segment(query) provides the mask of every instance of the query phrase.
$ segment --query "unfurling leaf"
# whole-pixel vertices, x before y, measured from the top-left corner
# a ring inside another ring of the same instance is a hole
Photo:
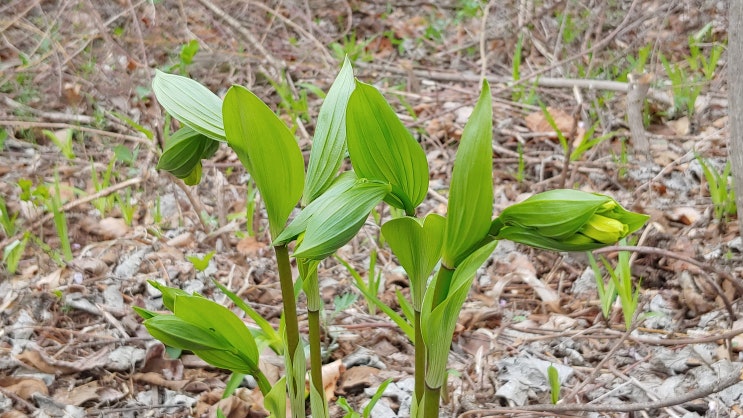
[[[479,244],[487,235],[491,223],[493,200],[492,148],[492,101],[488,81],[483,80],[481,94],[470,118],[465,126],[454,164],[450,189],[442,261],[448,268],[453,268],[476,249]]]
[[[353,238],[363,225],[370,212],[389,192],[391,188],[388,184],[360,179],[350,188],[324,201],[324,205],[318,209],[317,213],[309,218],[304,236],[294,253],[296,258],[322,259],[330,255]]]
[[[424,151],[401,122],[393,110],[375,87],[356,81],[356,87],[349,100],[347,111],[347,141],[349,154],[357,177],[380,181],[391,184],[391,194],[385,197],[385,201],[394,207],[402,209],[409,215],[414,215],[415,209],[423,200],[427,194],[429,177],[427,161]]]
[[[471,286],[478,268],[486,261],[495,248],[497,241],[492,241],[480,247],[459,264],[454,272],[451,281],[451,285],[445,300],[434,307],[436,282],[441,277],[437,276],[429,286],[426,292],[421,313],[422,335],[426,348],[427,362],[428,366],[425,379],[428,386],[432,388],[442,387],[446,378],[446,365],[456,323]]]
[[[157,70],[152,83],[153,90],[159,103],[163,106],[168,113],[194,130],[212,139],[219,141],[225,141],[225,134],[222,115],[222,100],[203,85],[192,79],[186,77],[165,73]]]
[[[157,164],[157,169],[166,171],[178,178],[186,180],[187,184],[192,185],[199,183],[201,176],[201,160],[209,158],[216,152],[219,146],[219,142],[208,137],[198,132],[187,126],[185,126],[172,134],[165,145],[165,148]]]
[[[302,200],[304,206],[309,204],[328,188],[337,174],[342,163],[346,147],[346,110],[349,98],[355,86],[352,67],[350,61],[346,58],[342,68],[331,87],[320,109],[312,144]]]
[[[301,197],[304,180],[304,160],[295,139],[282,120],[256,96],[248,90],[240,86],[232,86],[224,99],[223,111],[225,132],[228,144],[234,149],[240,160],[253,178],[264,201],[269,221],[271,236],[276,237],[284,228],[289,215]]]
[[[430,214],[423,220],[412,217],[404,217],[393,219],[382,225],[382,234],[409,277],[412,303],[415,310],[420,312],[428,277],[440,259],[446,218],[436,214]]]

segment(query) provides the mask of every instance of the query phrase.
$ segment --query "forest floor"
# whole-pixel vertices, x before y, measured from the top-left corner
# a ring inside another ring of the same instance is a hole
[[[276,325],[281,312],[280,292],[262,206],[247,220],[255,201],[238,158],[225,146],[204,164],[203,183],[193,188],[155,169],[169,123],[151,90],[154,69],[189,75],[222,97],[231,84],[243,84],[277,111],[293,130],[303,150],[308,151],[319,107],[346,54],[353,61],[356,77],[379,88],[426,151],[431,173],[431,189],[424,210],[443,214],[457,142],[478,95],[482,70],[491,81],[494,103],[494,213],[534,193],[564,187],[608,194],[629,208],[652,216],[644,229],[632,238],[632,276],[639,293],[639,306],[629,333],[619,304],[606,305],[606,318],[587,254],[544,252],[503,241],[477,276],[459,320],[449,361],[451,371],[442,416],[556,416],[743,417],[743,338],[743,252],[726,165],[728,145],[726,71],[727,2],[708,0],[659,1],[511,0],[482,3],[476,0],[419,1],[293,0],[288,1],[146,0],[5,0],[0,7],[0,236],[3,258],[0,279],[0,417],[47,416],[161,417],[213,416],[228,375],[187,354],[172,360],[149,335],[130,306],[162,309],[160,296],[146,281],[156,280],[227,303],[210,279],[226,284]],[[344,416],[335,399],[343,396],[358,410],[384,379],[393,379],[372,416],[407,416],[413,365],[411,342],[381,312],[370,313],[345,266],[332,257],[321,266],[320,278],[326,309],[323,316],[332,416]],[[379,243],[378,221],[369,220],[361,235],[337,253],[365,278],[381,276],[380,298],[398,310],[397,291],[407,294],[406,280],[390,251]],[[261,405],[246,387],[220,405],[228,417],[263,416]],[[545,375],[549,363],[558,366],[562,401],[550,412],[528,411],[529,405],[550,403],[550,391]],[[646,100],[627,100],[629,88],[649,87]],[[191,262],[217,250],[202,272]],[[599,254],[616,266],[616,247]],[[283,362],[267,357],[273,368]],[[377,265],[368,272],[373,252]]]

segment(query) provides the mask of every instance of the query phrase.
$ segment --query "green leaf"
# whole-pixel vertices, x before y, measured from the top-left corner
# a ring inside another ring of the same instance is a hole
[[[390,205],[405,210],[406,214],[413,215],[416,208],[426,196],[428,188],[428,166],[424,151],[401,122],[393,110],[376,88],[358,81],[349,101],[347,112],[347,139],[348,149],[354,169],[359,177],[377,180],[388,183],[392,186],[391,195],[384,198]]]
[[[455,267],[474,250],[478,244],[487,234],[490,228],[493,202],[492,145],[492,101],[489,86],[486,80],[483,80],[481,95],[468,122],[465,126],[455,160],[450,188],[447,218],[442,254],[443,264],[450,268]]]
[[[232,311],[217,303],[203,297],[193,296],[177,296],[174,303],[174,314],[186,321],[202,328],[212,330],[223,337],[236,350],[238,355],[245,360],[251,371],[257,370],[259,355],[255,341],[249,329]]]
[[[421,314],[422,334],[426,349],[428,369],[426,373],[426,384],[432,388],[438,388],[444,384],[446,377],[446,364],[455,326],[463,304],[466,298],[477,270],[488,258],[495,248],[497,241],[493,241],[479,248],[461,262],[454,272],[451,282],[450,290],[445,300],[433,308],[435,283],[439,276],[430,284],[424,298]]]
[[[382,397],[387,386],[391,383],[392,379],[390,378],[381,383],[377,389],[369,402],[365,407],[362,414],[363,418],[369,418],[374,407],[381,397]]]
[[[216,367],[240,373],[252,375],[257,371],[254,365],[244,357],[232,351],[216,350],[191,350],[196,355],[206,362]]]
[[[234,304],[245,312],[260,328],[266,341],[273,351],[279,355],[283,354],[283,344],[280,336],[267,320],[265,319],[241,298],[216,280],[211,280]]]
[[[170,136],[166,144],[165,149],[159,160],[156,169],[163,170],[169,172],[178,178],[185,179],[192,177],[194,172],[198,171],[199,175],[197,176],[195,184],[199,183],[201,170],[201,160],[211,157],[217,150],[220,143],[186,126],[180,129]]]
[[[139,316],[145,320],[149,319],[162,314],[152,311],[136,306],[132,306],[132,308]]]
[[[355,86],[353,75],[353,68],[347,57],[342,68],[331,87],[319,111],[308,165],[303,197],[303,206],[307,205],[314,200],[329,187],[338,172],[344,157],[346,140],[346,111],[349,98]]]
[[[305,258],[319,260],[330,255],[353,238],[363,225],[370,212],[389,192],[391,186],[383,183],[368,181],[361,179],[350,188],[329,201],[326,209],[319,214],[310,218],[303,239],[294,252],[295,258]]]
[[[316,260],[300,259],[296,261],[299,274],[302,279],[302,288],[307,298],[307,307],[308,311],[320,311],[323,306],[323,302],[319,290],[318,268],[320,261]]]
[[[224,99],[223,112],[226,136],[228,143],[235,151],[241,161],[253,178],[265,203],[272,237],[276,237],[284,228],[289,215],[301,197],[304,180],[304,159],[295,139],[282,120],[277,117],[271,109],[250,91],[240,86],[232,86]]]
[[[556,404],[559,400],[560,390],[560,382],[557,368],[553,367],[555,366],[551,364],[548,368],[548,379],[550,387],[551,393],[551,400],[552,404]]]
[[[193,351],[202,350],[228,350],[232,349],[230,343],[221,335],[214,331],[189,322],[181,318],[174,315],[158,315],[144,321],[143,323],[152,337],[170,346]]]
[[[427,282],[429,276],[440,259],[446,219],[438,214],[430,214],[423,220],[412,217],[404,217],[393,219],[382,225],[381,231],[393,252],[408,275],[410,281],[411,297],[414,309],[420,311]]]
[[[162,302],[165,307],[172,312],[174,309],[174,301],[177,296],[189,296],[188,293],[180,289],[166,286],[157,282],[153,280],[148,280],[149,284],[162,293]]]
[[[264,399],[264,407],[269,413],[269,418],[282,418],[286,417],[286,376],[284,376],[276,382]]]
[[[244,380],[245,374],[241,373],[233,372],[230,377],[226,385],[222,395],[222,399],[225,399],[232,395],[240,386]]]
[[[225,141],[225,134],[222,115],[222,101],[213,93],[201,84],[189,78],[165,73],[157,70],[152,83],[153,90],[159,103],[164,107],[167,112],[184,124],[198,132],[212,139],[219,141]]]
[[[314,200],[299,213],[292,221],[281,233],[278,237],[275,237],[272,243],[273,246],[285,245],[295,239],[306,230],[310,219],[317,214],[323,216],[339,195],[345,192],[355,184],[357,179],[354,173],[350,171],[342,174],[336,178],[329,189],[318,198]]]

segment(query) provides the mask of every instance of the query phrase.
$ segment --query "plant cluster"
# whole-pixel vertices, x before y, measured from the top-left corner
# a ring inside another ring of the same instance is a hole
[[[456,322],[478,268],[489,258],[499,240],[506,239],[543,249],[562,251],[586,251],[615,243],[641,227],[648,217],[626,210],[610,197],[573,190],[551,190],[509,207],[493,219],[492,102],[488,83],[483,81],[480,97],[463,132],[452,173],[446,217],[433,213],[423,216],[418,209],[428,192],[429,171],[425,153],[377,89],[354,78],[350,62],[347,58],[320,109],[307,169],[296,139],[281,119],[253,93],[241,86],[232,86],[222,100],[193,79],[157,72],[152,87],[160,104],[183,125],[170,138],[157,166],[194,185],[201,181],[201,161],[212,156],[222,141],[232,148],[251,177],[264,204],[283,297],[283,313],[278,331],[248,305],[219,283],[214,283],[259,326],[250,330],[232,311],[199,295],[153,283],[163,294],[163,303],[172,315],[137,309],[150,333],[168,346],[191,351],[209,363],[233,372],[230,388],[246,374],[254,376],[272,416],[284,417],[288,392],[292,417],[305,417],[305,352],[297,321],[297,295],[305,293],[309,332],[310,374],[309,397],[312,417],[328,416],[327,401],[323,393],[320,325],[323,306],[318,284],[318,265],[359,233],[370,213],[382,203],[391,206],[392,218],[381,221],[381,235],[406,272],[410,283],[410,300],[400,295],[402,316],[375,297],[379,282],[358,286],[367,302],[389,315],[415,346],[415,383],[413,416],[438,417],[440,398],[447,376],[446,364]],[[259,356],[266,347],[285,357],[286,374],[279,382],[269,382],[260,369]],[[299,278],[292,277],[290,248],[298,266]],[[347,154],[352,170],[340,171]],[[298,204],[303,208],[290,219]]]

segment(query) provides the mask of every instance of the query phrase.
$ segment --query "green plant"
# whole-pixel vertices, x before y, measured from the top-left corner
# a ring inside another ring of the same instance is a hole
[[[264,334],[277,333],[286,364],[286,383],[293,416],[304,417],[304,348],[300,343],[297,315],[297,292],[306,293],[310,363],[310,405],[313,417],[328,417],[327,401],[322,394],[320,321],[323,304],[319,291],[318,264],[355,237],[378,204],[385,202],[398,216],[381,224],[382,237],[407,273],[411,291],[410,301],[398,294],[403,316],[379,301],[372,286],[364,283],[359,289],[368,302],[386,313],[415,344],[415,384],[413,416],[438,417],[440,396],[448,375],[446,365],[457,319],[478,268],[489,258],[498,240],[505,239],[549,250],[580,251],[610,245],[641,227],[648,217],[625,210],[610,197],[570,190],[544,192],[508,208],[493,220],[492,100],[488,83],[484,81],[479,99],[465,128],[456,154],[446,217],[434,213],[422,218],[415,216],[428,191],[429,171],[425,153],[377,88],[354,79],[350,62],[347,58],[320,109],[306,173],[300,147],[283,121],[257,97],[245,88],[233,86],[222,101],[196,81],[158,72],[152,85],[159,102],[185,126],[170,137],[157,167],[195,184],[201,180],[201,159],[210,157],[218,142],[227,142],[253,179],[263,201],[278,268],[284,311],[278,333],[266,322],[259,326]],[[216,366],[242,373],[251,373],[258,356],[237,347],[238,342],[222,334],[233,331],[219,327],[208,328],[209,318],[200,318],[198,323],[185,313],[197,300],[203,310],[209,307],[197,296],[184,295],[182,291],[162,289],[165,303],[177,319],[156,319],[153,335],[191,350]],[[281,404],[285,386],[269,388],[264,383],[260,388],[271,405]],[[290,264],[289,245],[292,241],[299,276],[295,283]],[[347,151],[353,170],[338,175]],[[179,327],[197,332],[196,341],[189,340]],[[299,203],[304,208],[289,222],[289,215]],[[242,307],[236,295],[230,300]],[[188,308],[179,308],[182,299]],[[224,355],[235,361],[228,364]]]
[[[91,162],[91,180],[94,190],[98,192],[109,187],[112,179],[116,160],[112,159],[106,167],[105,171],[101,178],[97,171],[95,162]],[[116,200],[116,195],[108,195],[108,196],[97,198],[92,201],[93,206],[97,209],[101,217],[105,217],[114,205]]]
[[[26,232],[21,240],[18,239],[11,242],[3,249],[3,262],[10,274],[15,274],[19,263],[27,245],[30,233]]]
[[[344,397],[340,397],[337,402],[337,404],[345,413],[342,418],[369,418],[374,407],[384,394],[384,392],[392,379],[388,379],[381,383],[368,403],[364,408],[361,414],[355,411],[348,403]]]
[[[606,284],[603,278],[603,274],[600,268],[596,262],[595,258],[591,252],[586,252],[596,281],[598,294],[603,317],[608,320],[610,316],[612,308],[617,296],[616,282],[614,280],[610,280]],[[601,261],[604,262],[603,256]]]
[[[74,141],[73,143],[74,132],[70,129],[66,129],[58,132],[55,132],[47,130],[43,130],[44,135],[53,142],[64,156],[69,160],[75,159],[75,154],[73,148]],[[58,133],[64,135],[61,138],[57,135]]]
[[[60,243],[61,248],[64,261],[68,262],[72,261],[73,257],[69,235],[66,215],[63,210],[60,189],[60,180],[57,172],[55,172],[54,180],[54,192],[50,197],[48,201],[49,210],[53,213],[53,219]]]
[[[205,271],[208,267],[211,260],[216,253],[216,250],[213,250],[200,257],[196,255],[186,257],[192,264],[197,271],[201,272]]]
[[[666,72],[671,82],[671,89],[673,94],[674,106],[673,111],[678,112],[686,111],[691,116],[694,112],[694,107],[697,98],[701,92],[702,86],[699,78],[688,74],[686,70],[680,65],[674,63],[670,63],[664,55],[660,53],[660,59]]]
[[[558,404],[561,386],[557,368],[550,364],[547,370],[548,380],[550,387],[550,399],[552,404]]]
[[[365,281],[356,269],[353,268],[348,262],[337,256],[336,259],[344,266],[354,279],[354,283],[356,287],[362,290],[362,294],[378,295],[381,289],[380,288],[383,283],[382,271],[376,272],[376,266],[377,252],[375,248],[370,252],[369,267],[367,271],[367,280]],[[367,307],[370,315],[376,315],[376,306],[371,298],[366,298]]]
[[[630,260],[630,255],[628,251],[619,251],[616,267],[612,267],[608,260],[602,257],[602,262],[609,275],[620,301],[626,329],[631,329],[633,319],[639,303],[639,286],[634,286],[632,279]],[[623,239],[619,241],[620,245],[626,245],[626,240]]]
[[[346,57],[353,63],[358,61],[367,62],[371,61],[373,57],[371,53],[366,50],[367,46],[375,39],[374,37],[364,40],[357,40],[356,32],[354,31],[347,35],[340,41],[331,43],[329,47],[335,59],[342,62]]]
[[[10,237],[15,235],[17,231],[17,226],[16,222],[18,214],[17,213],[12,215],[8,211],[5,199],[0,195],[0,226],[3,232],[6,237]]]
[[[737,214],[737,209],[735,195],[735,191],[731,175],[731,165],[728,160],[722,172],[718,172],[708,161],[699,155],[696,158],[702,168],[704,176],[708,186],[710,197],[713,203],[715,219],[720,220],[726,219]]]

